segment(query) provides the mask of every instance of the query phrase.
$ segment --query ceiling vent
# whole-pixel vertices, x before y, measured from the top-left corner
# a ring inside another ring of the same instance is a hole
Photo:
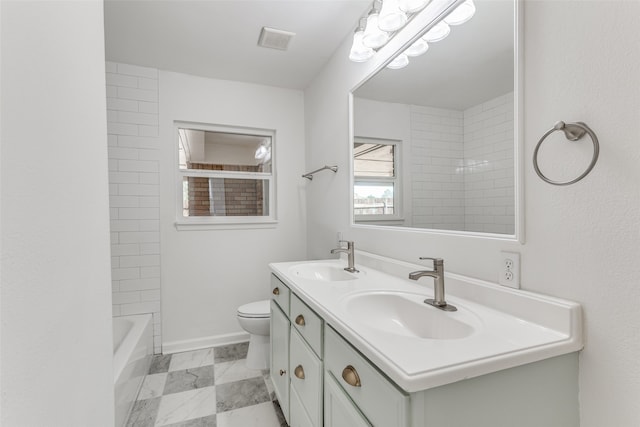
[[[269,48],[281,50],[287,50],[290,42],[293,37],[295,33],[282,30],[275,29],[267,27],[263,27],[260,34],[258,42],[258,46]]]

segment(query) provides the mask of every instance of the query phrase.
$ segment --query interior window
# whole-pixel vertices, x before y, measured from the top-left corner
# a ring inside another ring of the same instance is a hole
[[[353,154],[354,174],[354,214],[358,220],[395,219],[399,217],[399,199],[400,189],[398,167],[398,150],[399,142],[395,141],[363,138],[355,138]]]

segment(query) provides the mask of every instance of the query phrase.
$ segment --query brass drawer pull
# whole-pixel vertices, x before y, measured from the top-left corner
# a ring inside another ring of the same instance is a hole
[[[300,379],[305,379],[304,369],[303,369],[302,365],[298,365],[295,369],[294,372],[295,376]]]
[[[305,320],[302,314],[301,314],[297,316],[295,320],[295,323],[300,326],[305,326]]]
[[[352,365],[347,365],[342,372],[342,377],[346,383],[347,382],[350,385],[356,387],[361,387],[360,377],[359,376],[356,370]]]
[[[280,291],[278,287],[277,287],[273,289],[273,292],[272,290],[273,295],[279,295],[280,293]]]
[[[279,371],[279,375],[282,376],[286,374],[286,370],[284,370],[280,369]]]

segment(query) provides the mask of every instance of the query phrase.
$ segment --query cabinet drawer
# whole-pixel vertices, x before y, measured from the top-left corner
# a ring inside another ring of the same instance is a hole
[[[322,364],[300,335],[295,329],[291,329],[290,344],[290,352],[289,367],[291,390],[291,396],[295,391],[309,418],[315,426],[322,427],[322,409],[323,395],[322,390],[323,384],[322,377],[323,373]],[[292,425],[295,425],[292,415]]]
[[[271,276],[271,297],[279,306],[282,310],[287,316],[289,315],[290,299],[290,291],[288,287],[276,276],[273,273]]]
[[[372,365],[331,328],[327,327],[325,333],[325,369],[330,372],[367,418],[375,426],[384,427],[389,426],[400,427],[409,425],[409,397],[386,378]],[[352,374],[346,376],[354,379],[356,373],[359,381],[358,385],[351,385],[343,377],[343,372]]]
[[[323,322],[321,318],[317,315],[304,303],[294,294],[291,297],[291,304],[290,317],[292,325],[306,341],[320,359],[322,357],[322,326]]]

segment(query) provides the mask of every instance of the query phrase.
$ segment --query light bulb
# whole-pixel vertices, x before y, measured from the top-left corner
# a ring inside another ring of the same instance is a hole
[[[433,27],[422,37],[425,41],[430,42],[436,42],[442,40],[448,36],[450,32],[450,28],[448,24],[444,21],[440,21]]]
[[[379,13],[378,22],[378,26],[381,31],[392,32],[401,28],[407,23],[407,15],[398,8],[398,0],[383,0],[382,7]]]
[[[450,25],[459,25],[469,20],[475,13],[476,9],[473,0],[467,0],[454,9],[448,16],[444,18],[445,22]]]
[[[415,57],[419,56],[423,54],[427,51],[429,47],[427,42],[424,39],[420,38],[411,45],[411,46],[404,51],[405,54],[410,57]]]
[[[349,55],[349,59],[354,62],[365,62],[373,57],[375,51],[368,47],[364,46],[363,41],[364,30],[359,29],[354,33],[353,42]]]
[[[399,0],[398,5],[401,10],[407,13],[414,13],[424,8],[428,4],[430,0]]]
[[[380,47],[387,43],[389,39],[389,35],[385,32],[379,29],[378,24],[378,12],[373,12],[368,15],[366,27],[363,36],[363,45],[370,48],[375,49]]]
[[[387,68],[394,69],[399,69],[403,68],[407,66],[409,62],[408,56],[404,53],[401,53],[393,60],[387,65]]]

